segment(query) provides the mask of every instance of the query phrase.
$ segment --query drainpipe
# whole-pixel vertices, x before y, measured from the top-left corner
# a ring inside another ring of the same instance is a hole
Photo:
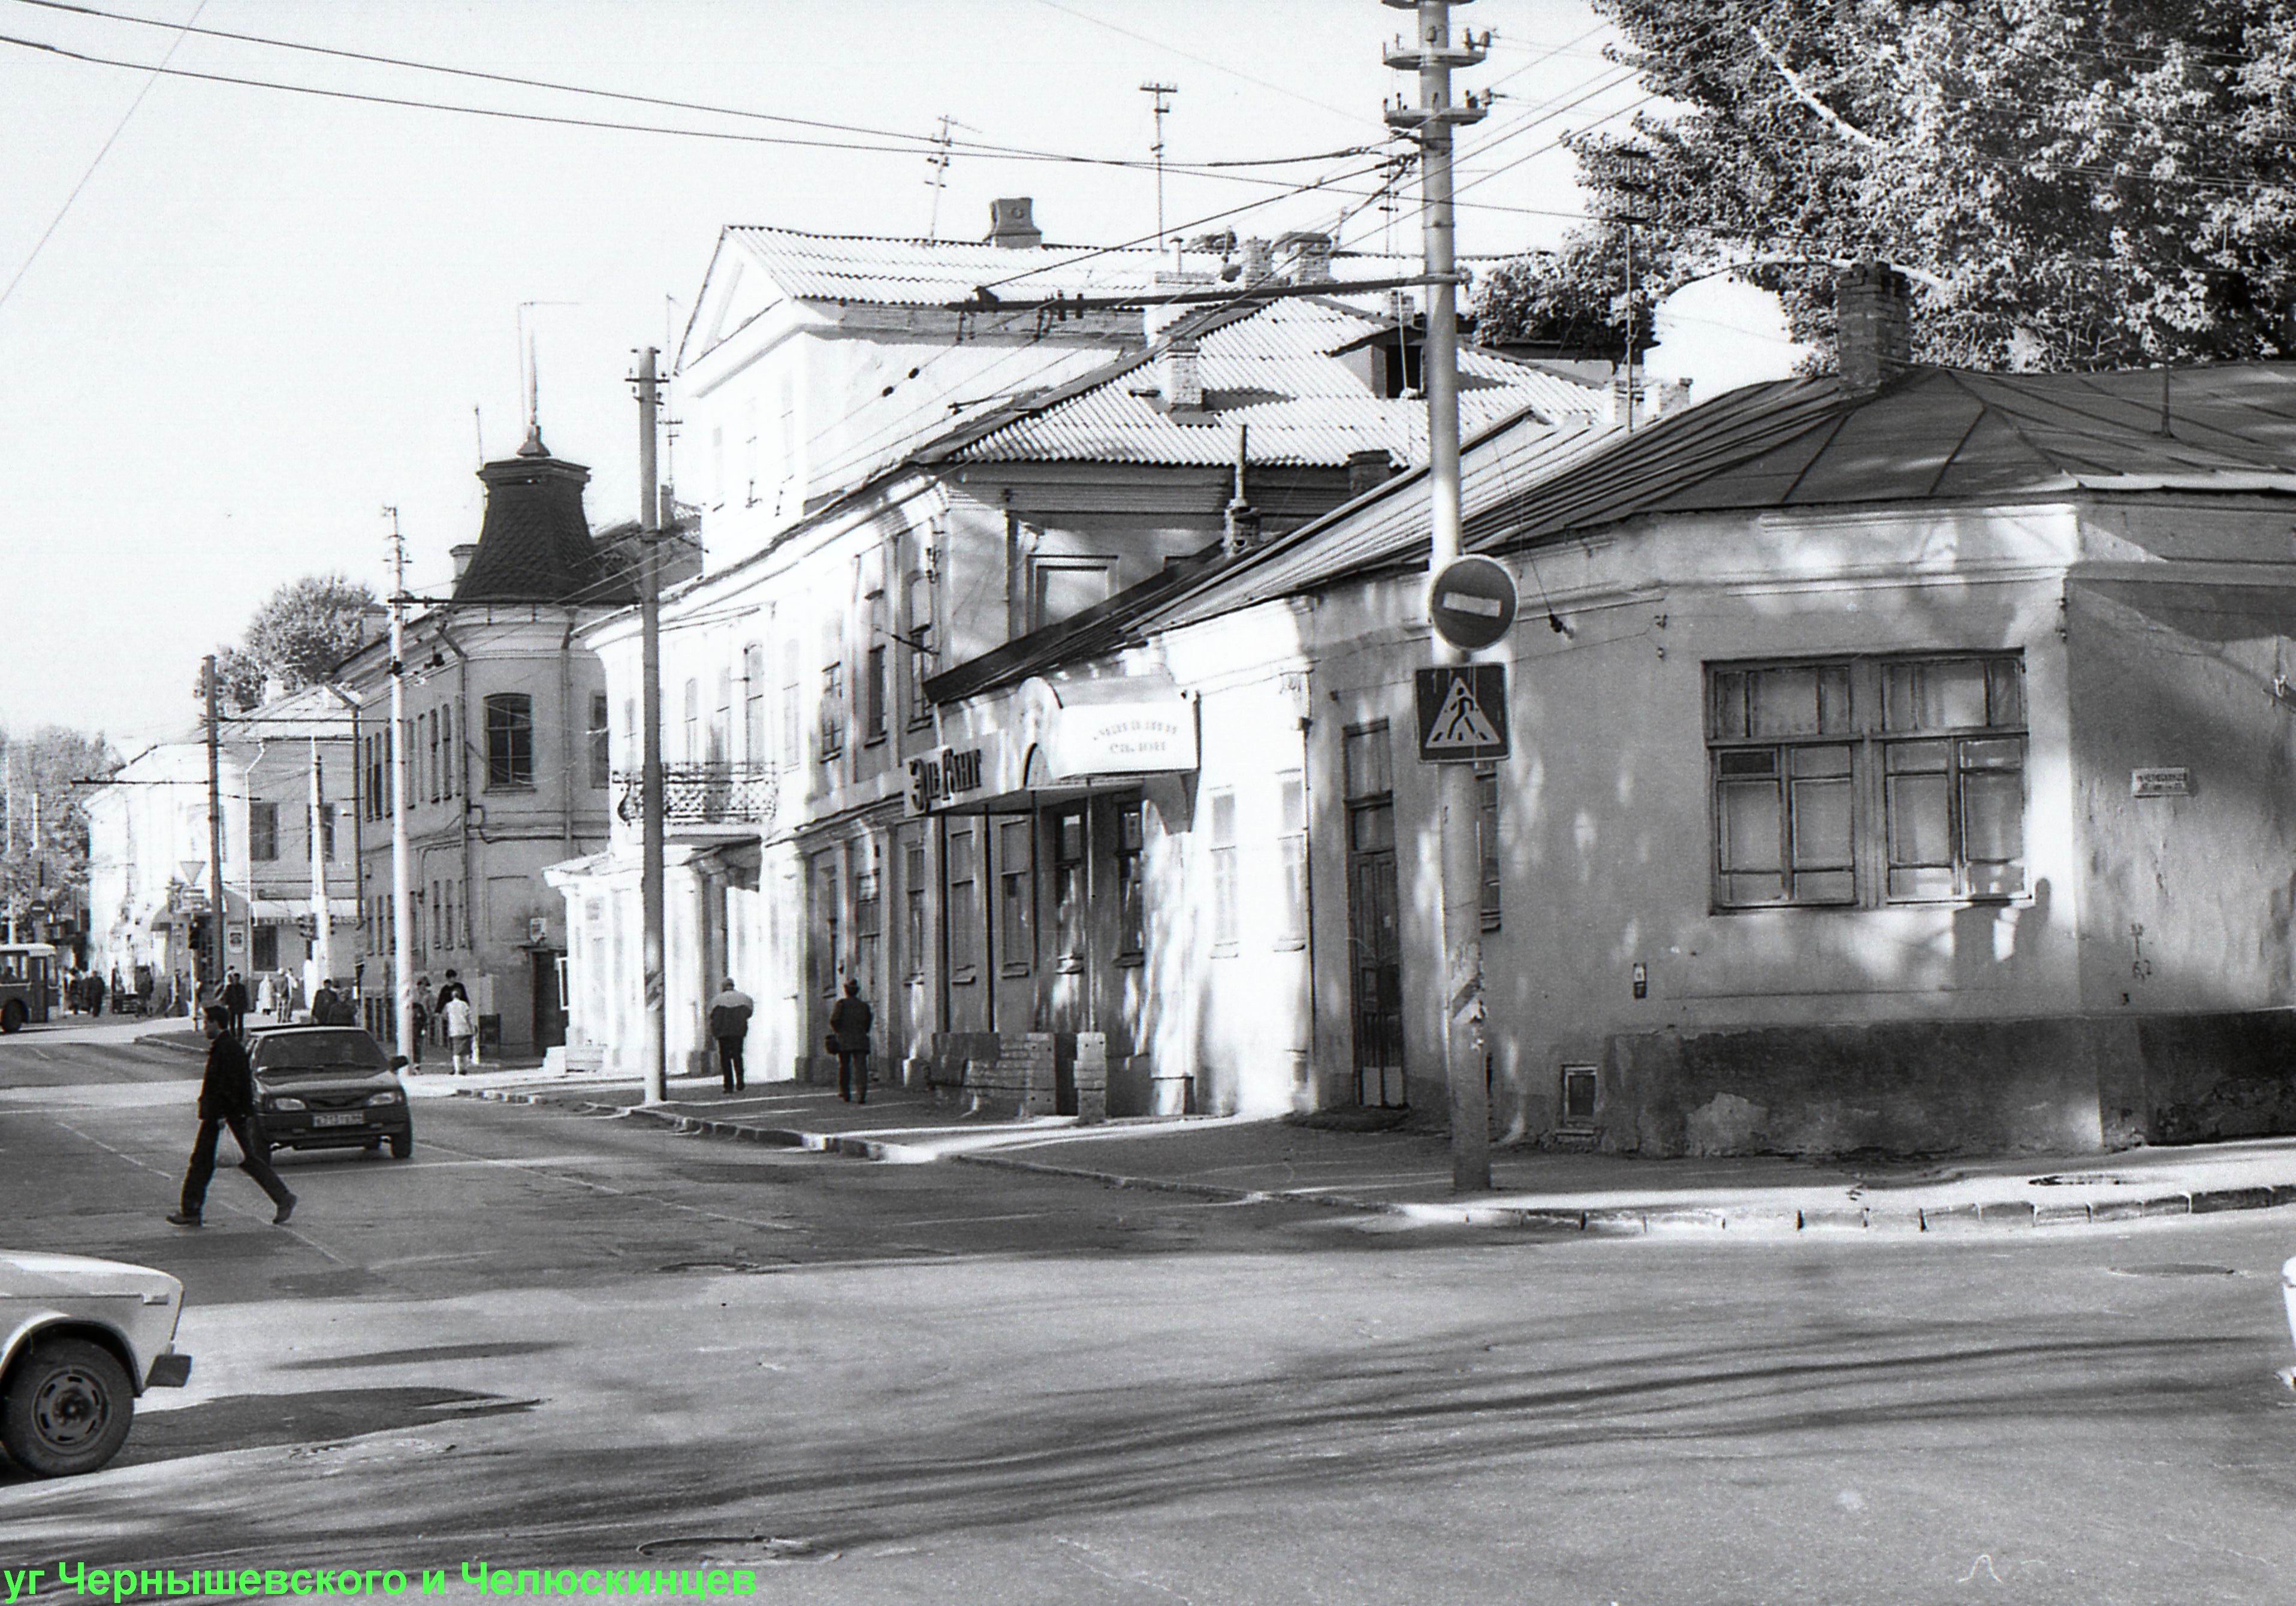
[[[469,652],[461,646],[443,619],[434,624],[439,637],[457,657],[456,728],[453,753],[445,757],[450,778],[457,787],[458,847],[463,893],[463,922],[466,930],[472,923],[468,906],[472,888],[471,800],[468,796],[470,766],[461,761],[469,746]],[[449,949],[458,946],[451,939],[459,934],[449,932]]]
[[[579,625],[579,610],[570,606],[567,610],[567,624],[558,651],[563,759],[562,766],[563,808],[562,828],[562,839],[570,843],[574,840],[576,747],[570,655],[571,643]]]

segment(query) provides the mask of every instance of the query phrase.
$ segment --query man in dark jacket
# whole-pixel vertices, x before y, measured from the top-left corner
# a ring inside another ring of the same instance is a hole
[[[738,989],[732,977],[726,979],[725,990],[711,1000],[709,1014],[709,1031],[718,1049],[724,1092],[729,1094],[746,1087],[743,1053],[747,1027],[754,1010],[753,1000]]]
[[[269,1164],[266,1148],[256,1129],[253,1078],[247,1053],[230,1029],[229,1012],[218,1004],[206,1008],[202,1028],[210,1044],[197,1105],[201,1127],[183,1185],[180,1208],[166,1218],[176,1225],[201,1226],[205,1192],[214,1170],[220,1128],[228,1127],[242,1153],[242,1167],[275,1203],[275,1225],[287,1225],[297,1200]]]
[[[873,1015],[871,1006],[858,996],[858,981],[849,979],[845,983],[844,995],[832,1008],[829,1022],[832,1039],[838,1055],[840,1097],[848,1102],[865,1104],[868,1082],[868,1059]]]
[[[229,1029],[233,1037],[243,1043],[245,1037],[245,1020],[250,1005],[249,996],[243,981],[236,971],[228,971],[219,1001],[229,1014]]]

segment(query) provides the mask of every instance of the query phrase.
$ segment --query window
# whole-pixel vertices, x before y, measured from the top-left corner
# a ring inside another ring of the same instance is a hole
[[[906,912],[904,955],[907,977],[912,980],[921,980],[927,971],[929,935],[925,848],[922,839],[914,836],[903,844],[903,888]]]
[[[700,692],[698,679],[690,677],[685,682],[683,701],[683,739],[682,758],[689,763],[701,759],[700,714]]]
[[[250,965],[257,972],[278,969],[278,927],[269,924],[259,924],[253,929],[251,939]]]
[[[949,828],[944,844],[944,869],[947,889],[944,911],[951,983],[969,983],[974,979],[978,962],[981,915],[977,877],[977,833],[972,826]]]
[[[883,741],[886,734],[890,698],[888,679],[890,672],[887,647],[882,643],[871,646],[866,655],[865,709],[865,741],[872,743]]]
[[[2022,822],[2026,738],[2021,659],[2012,654],[1708,667],[1708,730],[1714,816],[1713,899],[1718,908],[1801,905],[1856,906],[2012,897],[2024,890]]]
[[[837,970],[840,949],[840,930],[837,855],[832,851],[814,855],[812,878],[815,889],[816,940],[809,956],[808,971],[814,992],[824,1001],[833,1000],[837,991]]]
[[[442,769],[439,748],[439,712],[434,709],[425,718],[424,740],[427,745],[425,791],[430,802],[439,801],[439,776]]]
[[[272,801],[254,801],[250,804],[249,820],[250,856],[252,860],[259,862],[277,860],[278,856],[278,805]]]
[[[1479,767],[1475,775],[1478,804],[1477,824],[1480,889],[1480,918],[1481,930],[1493,931],[1502,929],[1502,871],[1499,849],[1499,786],[1496,767]]]
[[[1351,855],[1392,854],[1395,845],[1391,774],[1387,724],[1383,721],[1344,733],[1343,777],[1349,815],[1349,846]]]
[[[488,764],[488,789],[530,788],[534,783],[533,724],[530,696],[521,693],[498,693],[488,695],[484,701]]]
[[[714,765],[723,765],[729,761],[733,703],[732,672],[730,667],[718,669],[716,681],[716,696],[708,733],[708,761]]]
[[[1117,807],[1114,858],[1119,921],[1119,960],[1139,958],[1144,951],[1144,887],[1143,883],[1144,805],[1136,800],[1121,804]]]
[[[1224,790],[1212,792],[1210,801],[1210,854],[1213,908],[1213,941],[1216,947],[1233,948],[1238,939],[1239,918],[1236,851],[1236,804],[1234,791]]]
[[[840,662],[832,662],[824,668],[817,738],[819,759],[825,762],[842,752],[846,734],[844,665]]]
[[[437,946],[442,949],[452,949],[458,946],[459,928],[457,922],[457,884],[452,881],[441,882],[441,938]]]
[[[1087,850],[1088,840],[1086,806],[1079,805],[1061,811],[1054,816],[1054,855],[1055,934],[1054,959],[1062,971],[1080,971],[1084,967],[1086,951]]]
[[[997,823],[996,860],[1000,890],[1000,923],[999,935],[1000,972],[1007,977],[1029,975],[1033,966],[1033,817],[1003,820]]]
[[[623,709],[621,753],[623,765],[627,770],[636,771],[641,767],[643,759],[639,725],[639,705],[636,698],[626,698]]]
[[[1279,808],[1278,863],[1283,889],[1277,945],[1289,947],[1305,944],[1307,934],[1307,846],[1304,776],[1295,770],[1277,775]]]
[[[594,692],[590,698],[588,727],[589,784],[593,789],[604,789],[611,784],[611,766],[609,696],[603,692]]]
[[[801,693],[800,648],[795,640],[785,640],[783,653],[783,663],[782,757],[784,767],[794,767],[801,762],[800,734],[801,725]]]
[[[321,832],[321,857],[332,861],[336,856],[336,804],[322,803],[319,811]]]
[[[766,680],[762,645],[752,643],[743,649],[742,665],[743,707],[743,759],[753,766],[766,762]]]
[[[1108,598],[1113,561],[1101,558],[1033,559],[1030,567],[1030,629],[1038,628],[1072,616]]]
[[[439,739],[442,766],[440,791],[442,798],[450,799],[455,795],[458,786],[459,752],[455,744],[455,726],[453,704],[443,705],[439,713],[440,730]]]
[[[906,586],[906,618],[909,671],[908,688],[908,718],[913,725],[931,723],[933,704],[925,692],[925,682],[933,671],[935,651],[932,576],[928,572],[911,574]]]

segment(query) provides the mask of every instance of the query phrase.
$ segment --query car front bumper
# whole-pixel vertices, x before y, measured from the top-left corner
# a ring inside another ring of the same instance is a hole
[[[145,1381],[146,1388],[174,1388],[185,1386],[193,1366],[193,1356],[171,1349],[155,1356]]]

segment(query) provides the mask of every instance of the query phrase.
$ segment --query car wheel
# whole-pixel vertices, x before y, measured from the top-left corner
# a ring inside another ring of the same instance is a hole
[[[377,1138],[365,1142],[362,1146],[365,1151],[371,1152],[380,1151],[383,1145],[383,1139]]]
[[[390,1151],[393,1159],[405,1159],[411,1155],[413,1145],[411,1134],[391,1135],[389,1140]]]
[[[65,1339],[38,1343],[17,1366],[0,1401],[0,1443],[20,1467],[38,1477],[74,1476],[101,1468],[115,1455],[129,1431],[134,1405],[131,1381],[114,1356],[87,1340]]]
[[[12,1000],[0,1008],[0,1032],[10,1034],[17,1033],[26,1022],[26,1012],[20,1003]]]

